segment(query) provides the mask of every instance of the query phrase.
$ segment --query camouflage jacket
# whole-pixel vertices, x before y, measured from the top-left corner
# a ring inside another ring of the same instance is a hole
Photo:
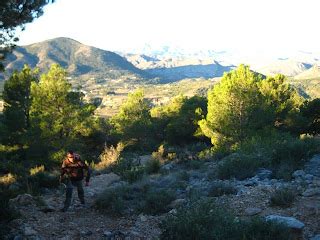
[[[61,176],[62,178],[65,174],[66,175],[68,176],[70,180],[79,181],[79,180],[83,180],[84,176],[84,170],[86,170],[86,182],[89,182],[90,178],[91,172],[87,164],[81,160],[79,155],[75,154],[74,158],[74,162],[69,161],[68,157],[64,159],[61,168]]]

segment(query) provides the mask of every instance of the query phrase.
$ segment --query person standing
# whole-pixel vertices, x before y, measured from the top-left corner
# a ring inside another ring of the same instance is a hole
[[[73,187],[77,187],[78,196],[80,201],[84,206],[85,202],[84,195],[84,191],[82,182],[85,176],[84,171],[86,171],[85,185],[88,186],[90,178],[91,172],[87,164],[81,160],[80,155],[75,153],[71,150],[69,150],[62,164],[61,169],[60,182],[63,182],[64,179],[66,179],[66,198],[64,203],[64,207],[60,210],[66,213],[71,204],[72,195],[73,191]]]

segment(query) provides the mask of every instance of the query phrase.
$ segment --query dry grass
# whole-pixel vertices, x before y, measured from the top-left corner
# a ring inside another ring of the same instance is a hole
[[[3,185],[9,185],[16,182],[17,178],[16,180],[16,176],[10,173],[9,173],[5,175],[0,177],[0,184]]]

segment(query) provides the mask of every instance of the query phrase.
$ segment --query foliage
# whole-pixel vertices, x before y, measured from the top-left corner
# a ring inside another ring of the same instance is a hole
[[[224,195],[232,194],[236,194],[237,192],[236,188],[231,184],[226,183],[222,182],[214,182],[210,187],[209,191],[208,192],[208,196],[213,197],[218,197]]]
[[[151,131],[150,132],[151,120],[150,113],[151,105],[150,101],[144,98],[144,94],[142,90],[139,89],[134,92],[129,94],[128,98],[124,104],[120,108],[119,113],[114,116],[109,120],[114,129],[113,134],[117,135],[122,141],[136,141],[137,144],[141,146],[149,146],[149,143]]]
[[[318,98],[317,98],[310,101],[306,101],[302,107],[301,109],[301,113],[304,118],[305,122],[304,123],[304,133],[308,133],[314,135],[319,134],[320,132],[320,99]]]
[[[0,185],[9,185],[17,181],[17,180],[16,176],[10,173],[6,174],[2,176],[0,176]]]
[[[162,222],[160,226],[162,230],[160,239],[173,239],[177,240],[181,239],[185,240],[192,239],[237,240],[253,240],[257,239],[266,240],[287,240],[292,239],[287,228],[279,224],[267,222],[261,219],[254,219],[249,221],[237,220],[236,219],[233,214],[224,207],[218,205],[212,201],[208,200],[201,200],[196,202],[192,202],[179,209],[176,214],[167,216]]]
[[[122,151],[124,150],[125,146],[122,142],[119,142],[116,147],[115,149],[115,147],[111,145],[110,147],[106,146],[105,145],[103,152],[100,154],[99,159],[100,157],[100,162],[97,164],[95,164],[95,170],[102,170],[115,165],[118,161],[120,157]]]
[[[273,171],[274,177],[279,178],[283,178],[286,180],[290,180],[293,172],[298,169],[300,169],[309,157],[311,157],[314,153],[319,152],[319,139],[311,138],[300,139],[288,136],[278,141],[274,144],[272,153],[271,158],[271,166],[273,167]]]
[[[282,207],[284,208],[289,207],[293,204],[296,195],[293,190],[285,188],[281,188],[283,189],[278,189],[271,195],[270,200],[270,205],[273,206],[277,206]]]
[[[164,190],[152,190],[148,191],[146,196],[145,203],[142,210],[146,213],[154,215],[155,214],[166,213],[164,212],[168,211],[168,206],[175,198],[174,194],[172,192],[162,189]]]
[[[112,167],[112,171],[121,176],[122,178],[130,183],[132,183],[139,180],[144,176],[145,170],[144,166],[141,166],[139,162],[136,157],[136,156],[129,154],[125,155],[125,154],[121,157],[120,157]]]
[[[300,108],[303,103],[303,98],[299,96],[298,92],[291,86],[287,83],[287,79],[283,74],[278,74],[273,77],[268,77],[259,83],[259,89],[264,98],[265,103],[269,109],[269,114],[271,117],[272,123],[275,127],[297,133],[297,126],[293,126],[299,121],[300,115]]]
[[[184,239],[233,239],[229,238],[236,233],[236,228],[234,223],[233,225],[233,218],[232,214],[224,209],[217,206],[214,202],[201,200],[203,201],[193,202],[179,209],[175,215],[169,215],[161,224],[162,233],[161,234],[160,239],[177,239],[175,240]]]
[[[171,144],[183,144],[194,141],[196,135],[199,131],[197,122],[204,117],[206,106],[206,99],[202,97],[196,96],[190,98],[180,95],[171,100],[171,101],[168,105],[155,107],[151,111],[151,115],[153,119],[153,123],[156,130],[156,134],[160,141],[165,141]]]
[[[29,170],[30,174],[30,176],[36,175],[40,173],[45,171],[44,165],[42,165],[34,167]]]
[[[237,69],[223,75],[220,83],[215,85],[208,93],[208,113],[206,119],[199,122],[202,132],[211,139],[212,144],[216,147],[228,146],[228,145],[243,141],[244,139],[254,131],[261,128],[265,125],[265,121],[261,121],[263,112],[263,101],[262,96],[257,93],[259,93],[258,82],[261,81],[261,76],[251,72],[248,66],[240,65]]]
[[[66,79],[66,72],[59,65],[53,64],[47,74],[42,75],[39,83],[32,83],[31,89],[32,101],[30,116],[33,130],[31,134],[35,141],[30,145],[38,144],[39,140],[47,145],[42,147],[50,152],[67,147],[80,148],[81,144],[81,141],[77,141],[78,137],[91,135],[92,131],[91,124],[93,124],[94,120],[92,116],[95,108],[92,105],[83,103],[83,93],[72,91],[71,86]]]
[[[139,180],[144,176],[145,170],[143,166],[133,166],[129,168],[124,170],[125,171],[120,172],[124,180],[126,180],[130,183],[131,183],[135,182]]]
[[[148,161],[145,166],[145,170],[147,174],[151,174],[158,173],[160,170],[161,164],[160,160],[156,159],[152,159]]]
[[[3,116],[4,117],[3,122],[6,128],[7,132],[6,136],[8,144],[23,144],[23,138],[26,132],[30,126],[30,118],[29,116],[31,104],[31,85],[33,82],[37,82],[38,77],[37,74],[38,70],[34,70],[30,69],[26,64],[21,72],[15,71],[9,79],[5,82],[3,94],[4,105]]]
[[[158,214],[162,213],[166,211],[168,206],[174,199],[174,195],[172,192],[158,189],[153,186],[148,182],[141,181],[143,182],[138,182],[132,185],[119,186],[114,188],[106,189],[103,193],[99,195],[95,203],[95,207],[100,210],[112,214],[121,215],[130,213],[134,212],[139,213],[143,212],[149,214]]]
[[[234,153],[224,158],[221,162],[218,167],[217,173],[217,177],[220,179],[225,179],[236,178],[240,180],[242,180],[254,176],[258,168],[262,166],[262,162],[259,162],[254,155],[249,155],[237,153]]]
[[[0,29],[1,32],[0,37],[0,61],[4,59],[4,57],[7,52],[14,44],[18,39],[15,32],[19,26],[23,30],[25,24],[33,21],[33,19],[40,17],[43,13],[43,7],[47,4],[53,2],[53,0],[24,1],[2,0],[0,4],[0,20],[1,24]],[[4,67],[1,62],[0,63],[0,71]]]
[[[9,205],[9,199],[15,198],[18,193],[16,191],[10,190],[6,186],[0,185],[0,206],[1,204],[0,211],[0,239],[8,234],[10,229],[7,224],[12,220],[18,217],[19,217],[19,213]]]
[[[209,138],[216,149],[228,150],[236,144],[240,144],[252,136],[256,135],[256,132],[268,128],[277,128],[297,133],[294,124],[299,117],[299,113],[302,100],[294,89],[286,83],[286,78],[282,75],[278,75],[264,79],[259,75],[251,71],[248,66],[240,65],[237,69],[225,74],[219,84],[215,85],[213,89],[208,92],[208,113],[205,119],[199,122],[202,132]]]
[[[102,194],[100,194],[95,202],[95,206],[96,208],[105,212],[117,215],[121,214],[125,212],[127,206],[126,205],[125,200],[129,198],[128,192],[128,188],[126,187],[116,187],[118,188],[113,188],[105,190]]]

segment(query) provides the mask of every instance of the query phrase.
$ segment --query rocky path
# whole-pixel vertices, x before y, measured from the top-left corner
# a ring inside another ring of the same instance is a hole
[[[151,216],[143,216],[143,215],[127,217],[114,217],[106,215],[96,211],[93,207],[93,203],[96,196],[109,186],[119,181],[120,177],[112,173],[110,174],[104,174],[93,177],[89,187],[85,187],[86,206],[82,207],[77,198],[76,190],[74,190],[72,205],[66,213],[58,211],[63,207],[64,195],[59,191],[49,194],[43,196],[44,204],[28,194],[21,195],[11,202],[18,207],[22,217],[11,222],[12,231],[11,238],[16,240],[25,239],[35,240],[58,239],[64,240],[91,239],[136,239],[154,239],[152,237],[160,234],[157,224],[157,219]]]
[[[92,206],[97,195],[109,187],[121,183],[119,177],[115,173],[95,175],[90,182],[90,186],[85,188],[86,202],[87,207],[82,207],[79,203],[75,190],[72,206],[68,212],[63,213],[58,210],[63,206],[64,195],[57,191],[43,196],[45,206],[35,198],[27,194],[21,195],[13,200],[13,204],[19,207],[22,217],[11,222],[12,234],[10,239],[19,240],[24,239],[29,240],[62,239],[66,240],[81,239],[120,239],[133,240],[144,239],[156,239],[160,234],[159,224],[161,217],[141,215],[134,215],[127,217],[113,217],[96,211]],[[228,203],[240,217],[258,215],[262,217],[277,216],[294,219],[303,223],[303,240],[320,240],[320,155],[315,155],[302,169],[294,172],[292,181],[286,183],[282,180],[270,179],[271,174],[270,170],[264,170],[252,178],[241,181],[233,180],[223,181],[237,188],[237,194],[231,195],[223,195],[217,199],[223,203]],[[297,194],[294,204],[288,208],[270,207],[270,196],[275,190],[283,187],[296,189]],[[186,189],[204,189],[204,195],[208,192],[209,186],[218,180],[205,178],[207,172],[191,170],[187,173],[192,177],[185,181]],[[159,182],[175,182],[174,173],[153,180]],[[207,171],[214,163],[209,162],[206,167]],[[187,197],[182,194],[180,201]]]

